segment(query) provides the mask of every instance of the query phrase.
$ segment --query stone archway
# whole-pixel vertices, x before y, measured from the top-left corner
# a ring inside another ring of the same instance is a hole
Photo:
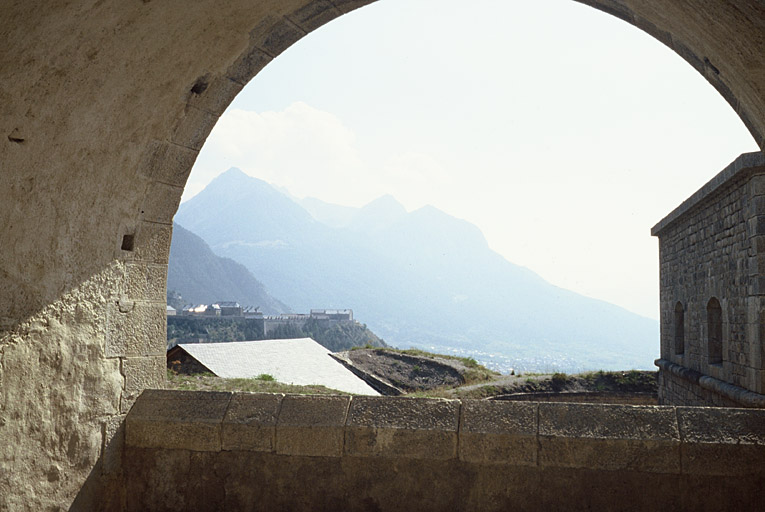
[[[2,1],[2,49],[0,53],[0,164],[0,229],[4,241],[0,249],[0,439],[0,509],[66,507],[77,494],[80,505],[118,475],[118,426],[140,390],[162,384],[164,377],[164,287],[172,221],[187,177],[198,152],[217,119],[240,90],[266,64],[309,31],[372,0],[206,0],[106,0],[50,1],[44,10],[28,2]],[[637,26],[666,44],[698,70],[729,102],[761,146],[765,148],[765,9],[759,0],[724,2],[719,0],[581,0]]]

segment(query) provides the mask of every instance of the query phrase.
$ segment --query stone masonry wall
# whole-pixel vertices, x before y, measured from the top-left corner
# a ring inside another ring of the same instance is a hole
[[[145,391],[127,417],[124,465],[126,477],[123,510],[344,510],[348,511],[465,510],[760,510],[765,503],[765,410],[425,399],[380,397],[312,396],[161,391]]]
[[[659,397],[660,403],[667,404],[681,404],[689,406],[737,407],[741,407],[735,401],[712,391],[700,387],[697,383],[692,380],[683,378],[666,371],[661,371],[659,374]]]
[[[760,319],[765,317],[765,178],[765,161],[761,153],[751,153],[740,157],[652,230],[660,240],[661,356],[664,360],[756,393],[763,393],[765,380]],[[723,362],[715,365],[708,358],[708,341],[707,303],[713,297],[717,298],[722,308],[722,336]],[[677,377],[664,376],[662,383],[671,387],[660,393],[660,398],[668,403],[687,404],[708,396],[709,392],[696,389],[686,402]],[[676,354],[674,315],[677,302],[684,306],[684,352]],[[725,400],[712,398],[704,404],[719,405]]]

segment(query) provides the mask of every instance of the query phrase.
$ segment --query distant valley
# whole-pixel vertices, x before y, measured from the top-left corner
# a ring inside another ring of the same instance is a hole
[[[167,288],[179,290],[190,301],[176,279],[181,264],[187,274],[197,259],[190,253],[179,259],[178,243],[197,234],[217,257],[230,258],[225,266],[242,264],[260,286],[260,297],[215,291],[215,300],[261,301],[264,312],[306,311],[312,308],[353,308],[356,317],[393,346],[426,348],[471,356],[502,372],[513,368],[525,371],[612,369],[651,369],[658,354],[658,323],[607,303],[553,286],[529,270],[511,263],[490,249],[478,227],[428,206],[409,213],[389,195],[360,208],[341,207],[313,199],[295,200],[262,181],[233,168],[217,177],[198,195],[181,205],[175,219],[182,227],[175,230]],[[231,290],[245,291],[235,283],[251,279],[231,277]],[[200,285],[194,296],[209,286],[225,284],[216,278],[214,283]],[[197,265],[196,273],[208,266]]]

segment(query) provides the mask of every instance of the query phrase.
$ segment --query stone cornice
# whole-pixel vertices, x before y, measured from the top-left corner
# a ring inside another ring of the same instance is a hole
[[[765,174],[765,155],[761,152],[752,152],[741,155],[664,218],[651,229],[651,236],[660,236],[665,229],[695,207],[701,204],[717,192],[725,185],[737,178],[742,178],[760,172]]]

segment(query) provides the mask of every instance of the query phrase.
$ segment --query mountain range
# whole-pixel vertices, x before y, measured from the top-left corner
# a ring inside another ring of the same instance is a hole
[[[359,209],[332,205],[316,199],[295,200],[263,181],[251,177],[233,168],[214,179],[202,192],[180,206],[175,221],[202,238],[217,255],[241,263],[263,283],[268,292],[297,312],[316,308],[353,308],[354,314],[390,344],[442,350],[471,355],[500,369],[576,371],[586,369],[648,369],[658,354],[658,323],[614,305],[553,286],[530,270],[511,263],[490,248],[478,227],[429,206],[409,212],[391,196],[384,196]]]
[[[173,232],[168,269],[167,286],[169,292],[178,292],[186,303],[207,304],[222,301],[236,301],[243,305],[259,306],[261,311],[266,314],[276,314],[290,312],[289,307],[270,295],[261,282],[256,279],[243,265],[232,260],[215,255],[208,245],[199,237],[176,223],[173,227]]]

